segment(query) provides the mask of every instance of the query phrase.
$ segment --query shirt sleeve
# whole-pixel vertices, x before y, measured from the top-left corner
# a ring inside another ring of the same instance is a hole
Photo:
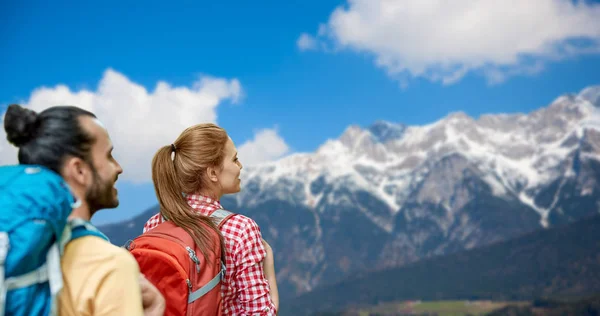
[[[98,316],[105,315],[133,315],[131,316],[143,315],[141,292],[139,281],[139,268],[134,258],[126,252],[118,252],[113,258],[110,263],[106,265],[105,274],[98,288],[94,301],[94,315]]]
[[[268,282],[264,274],[262,262],[266,255],[266,251],[262,243],[262,237],[258,225],[251,219],[247,218],[247,222],[244,228],[239,241],[236,245],[235,257],[236,267],[236,273],[233,277],[237,286],[238,292],[236,306],[241,315],[276,315],[276,311],[275,306],[270,297],[270,290]]]

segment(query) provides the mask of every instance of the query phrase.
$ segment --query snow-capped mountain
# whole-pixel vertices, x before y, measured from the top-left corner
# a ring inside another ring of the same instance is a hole
[[[316,269],[314,277],[293,283],[299,291],[306,290],[323,281],[330,281],[349,271],[406,263],[424,257],[478,246],[511,237],[531,230],[558,224],[600,210],[600,86],[587,88],[577,95],[561,96],[548,106],[528,114],[493,114],[474,119],[463,113],[453,113],[435,123],[424,126],[409,126],[381,121],[367,128],[350,125],[339,139],[329,140],[314,153],[295,154],[274,162],[246,169],[243,175],[244,190],[235,197],[233,208],[247,209],[250,214],[264,221],[263,229],[274,241],[285,234],[304,240],[303,251],[289,260],[308,261]],[[262,216],[261,210],[275,208],[282,218]],[[279,248],[282,253],[290,243],[299,243],[291,239]],[[299,223],[293,220],[299,216],[303,216]],[[339,245],[349,240],[353,245]]]
[[[314,192],[310,187],[316,181],[333,186],[356,190],[364,190],[383,202],[392,214],[400,211],[424,177],[429,174],[434,163],[450,156],[457,155],[479,170],[482,178],[497,197],[514,196],[540,214],[540,223],[545,227],[549,225],[548,218],[552,206],[538,205],[534,200],[541,190],[555,179],[575,176],[573,168],[565,167],[565,161],[572,160],[575,153],[584,159],[599,159],[600,131],[600,86],[585,89],[578,95],[561,96],[549,106],[529,114],[507,114],[487,115],[475,120],[463,113],[454,113],[435,123],[424,126],[406,126],[380,121],[366,129],[354,126],[349,127],[339,139],[327,141],[316,153],[296,154],[275,162],[252,168],[242,175],[248,189],[237,196],[238,204],[249,206],[254,205],[275,197],[314,208],[324,199],[329,203],[343,203],[332,196]],[[449,197],[453,192],[447,188],[441,192],[438,187],[424,192],[417,201],[439,204],[450,210]],[[388,221],[381,221],[379,226],[389,232],[393,229]],[[582,193],[592,188],[582,187]],[[295,185],[281,185],[281,181],[290,184]]]
[[[243,192],[221,200],[227,208],[250,216],[257,221],[266,240],[270,241],[276,255],[278,281],[282,297],[289,297],[362,271],[403,264],[431,256],[445,254],[508,239],[527,232],[571,221],[600,211],[600,86],[594,86],[572,95],[561,96],[549,105],[529,114],[493,114],[474,119],[463,113],[453,113],[434,123],[423,126],[412,126],[380,121],[367,128],[351,125],[339,138],[326,141],[316,152],[295,154],[274,162],[242,169]],[[143,220],[133,221],[143,223],[149,214],[142,214]]]

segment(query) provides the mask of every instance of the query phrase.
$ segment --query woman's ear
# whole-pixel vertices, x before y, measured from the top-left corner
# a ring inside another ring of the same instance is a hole
[[[207,175],[209,180],[212,182],[218,182],[218,172],[216,168],[212,167],[208,167],[206,170]]]

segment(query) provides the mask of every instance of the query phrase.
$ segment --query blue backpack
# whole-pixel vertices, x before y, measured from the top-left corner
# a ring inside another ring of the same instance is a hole
[[[68,221],[69,214],[79,205],[66,183],[58,174],[41,166],[29,165],[0,166],[0,315],[22,316],[29,315],[57,315],[56,297],[63,285],[60,261],[65,246],[69,240],[87,235],[95,235],[105,238],[90,223],[82,220]]]

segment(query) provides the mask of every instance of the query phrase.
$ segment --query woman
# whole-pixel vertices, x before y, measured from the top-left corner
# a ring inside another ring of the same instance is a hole
[[[238,158],[235,145],[224,129],[212,124],[199,124],[186,129],[173,144],[161,148],[153,159],[152,174],[158,199],[162,206],[165,199],[176,196],[186,201],[189,206],[185,208],[171,207],[161,207],[161,213],[155,215],[148,220],[144,228],[145,233],[167,219],[180,218],[197,218],[206,222],[211,213],[222,208],[219,200],[225,194],[240,192],[240,173],[242,165]],[[253,220],[237,213],[222,225],[221,232],[224,239],[226,272],[221,286],[224,315],[276,315],[278,308],[278,294],[275,277],[273,253],[269,245],[263,240],[258,226]]]

